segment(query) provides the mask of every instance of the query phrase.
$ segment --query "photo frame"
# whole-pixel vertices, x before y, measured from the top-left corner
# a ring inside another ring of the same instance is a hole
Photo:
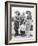
[[[12,44],[17,44],[30,43],[36,43],[37,41],[37,3],[25,2],[16,2],[12,1],[8,1],[6,2],[5,3],[5,44],[9,45]]]

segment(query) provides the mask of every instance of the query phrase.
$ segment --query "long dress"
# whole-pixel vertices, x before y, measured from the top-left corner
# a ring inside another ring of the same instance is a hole
[[[15,22],[14,20],[14,26],[15,34],[18,35],[18,34],[19,22],[19,20],[18,22],[19,18],[16,18]]]

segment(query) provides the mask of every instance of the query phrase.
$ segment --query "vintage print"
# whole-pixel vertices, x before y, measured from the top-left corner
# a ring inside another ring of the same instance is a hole
[[[19,4],[19,3],[15,3],[15,4],[10,3],[10,6],[9,3],[8,4],[9,7],[8,7],[8,16],[11,16],[8,18],[8,21],[9,21],[9,18],[10,18],[10,23],[8,22],[9,25],[8,26],[9,28],[8,29],[10,29],[10,33],[8,33],[8,40],[9,40],[9,43],[24,43],[25,42],[25,43],[29,43],[29,42],[36,42],[36,22],[37,20],[36,20],[37,13],[36,12],[37,12],[36,6],[37,7],[36,4],[29,4],[30,3],[22,4],[21,3]],[[9,40],[9,35],[10,35],[11,40]],[[10,15],[9,15],[10,12]],[[18,5],[17,4],[18,4]],[[9,31],[8,31],[9,32]]]

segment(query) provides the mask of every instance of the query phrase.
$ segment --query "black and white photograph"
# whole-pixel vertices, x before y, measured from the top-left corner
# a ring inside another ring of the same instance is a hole
[[[36,31],[36,22],[38,21],[36,20],[37,13],[36,12],[37,12],[37,9],[36,8],[37,6],[36,5],[38,4],[34,3],[33,4],[32,3],[24,3],[23,2],[21,3],[19,2],[19,3],[15,3],[14,2],[12,3],[12,2],[8,2],[8,7],[7,8],[8,8],[8,45],[9,43],[21,43],[21,42],[29,43],[29,42],[36,42],[36,33],[37,31]],[[23,3],[23,4],[22,4]],[[7,36],[7,35],[6,35]],[[10,36],[10,37],[9,37]],[[9,40],[10,39],[10,40]]]

